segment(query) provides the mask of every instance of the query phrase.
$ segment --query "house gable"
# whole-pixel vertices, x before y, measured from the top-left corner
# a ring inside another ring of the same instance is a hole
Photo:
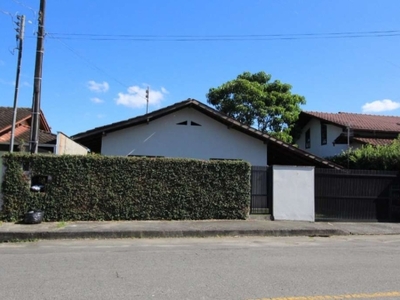
[[[335,141],[336,139],[343,131],[342,127],[336,125],[331,123],[324,122],[319,119],[315,118],[311,118],[308,123],[305,124],[301,131],[300,137],[295,142],[301,150],[307,151],[315,155],[322,157],[328,157],[333,156],[340,153],[348,148],[347,144],[336,144]],[[323,142],[322,137],[322,132],[321,127],[326,125],[326,143]],[[306,134],[308,130],[310,137],[309,143],[306,143]]]
[[[249,162],[254,165],[267,165],[267,146],[263,141],[231,128],[202,113],[195,109],[188,107],[167,115],[152,122],[131,127],[108,133],[102,137],[102,144],[101,153],[105,155],[170,157],[180,157],[209,160],[210,159],[242,159]]]
[[[13,107],[0,107],[0,134],[4,133],[11,130],[13,117]],[[27,126],[31,126],[31,108],[18,108],[17,111],[16,127],[22,125]],[[43,113],[41,111],[39,122],[39,129],[50,133],[51,129]]]
[[[31,124],[32,117],[31,116],[31,108],[17,108],[17,116],[15,126],[15,136],[14,141],[15,145],[22,143],[26,144],[29,143],[30,138]],[[12,124],[14,111],[12,107],[0,107],[0,150],[7,151],[9,150],[9,147],[11,138]],[[39,130],[38,134],[39,138],[39,144],[56,144],[56,135],[52,134],[49,126],[43,112],[41,112],[39,122]]]

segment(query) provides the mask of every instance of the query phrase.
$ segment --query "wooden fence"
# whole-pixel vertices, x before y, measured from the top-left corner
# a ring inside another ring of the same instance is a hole
[[[315,171],[315,211],[317,220],[341,220],[364,221],[392,221],[399,218],[400,206],[400,173],[393,171],[346,170],[341,170],[321,169],[317,168]]]

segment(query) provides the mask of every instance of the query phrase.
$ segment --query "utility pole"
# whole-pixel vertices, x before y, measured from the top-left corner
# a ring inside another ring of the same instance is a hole
[[[37,153],[38,149],[39,139],[38,141],[39,133],[39,125],[41,106],[40,107],[41,93],[42,69],[44,48],[43,43],[44,45],[45,29],[44,31],[45,12],[45,8],[46,0],[40,0],[40,6],[38,22],[37,42],[36,57],[34,79],[34,85],[32,105],[32,117],[31,130],[30,143],[29,145],[31,154]]]
[[[149,100],[149,87],[147,87],[146,92],[146,114],[148,114]]]
[[[12,153],[14,148],[15,128],[16,124],[17,112],[17,107],[19,87],[20,72],[22,59],[23,41],[24,37],[25,17],[24,15],[19,15],[17,16],[18,22],[16,22],[16,23],[18,27],[16,29],[17,33],[16,37],[18,44],[17,48],[18,52],[18,57],[16,77],[15,86],[14,100],[13,107],[13,116],[11,132],[10,145],[10,153]]]

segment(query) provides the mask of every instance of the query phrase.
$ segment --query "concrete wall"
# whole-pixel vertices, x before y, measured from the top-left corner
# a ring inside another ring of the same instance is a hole
[[[339,144],[333,145],[334,140],[342,133],[342,128],[331,124],[327,124],[327,144],[321,146],[321,121],[317,119],[311,119],[309,123],[303,128],[300,138],[296,142],[299,148],[320,157],[327,157],[337,155],[348,149],[348,144]],[[311,144],[310,148],[305,148],[305,134],[308,129],[310,129]],[[354,149],[361,147],[361,144],[357,143],[351,143],[351,147]]]
[[[87,148],[77,143],[61,132],[57,132],[57,141],[56,154],[59,155],[69,154],[72,155],[87,155],[88,151]]]
[[[315,203],[314,180],[314,167],[284,166],[273,166],[273,216],[275,220],[315,221]]]
[[[225,125],[203,114],[192,108],[186,108],[177,112],[155,120],[151,121],[147,124],[139,125],[110,133],[103,137],[101,154],[106,155],[116,155],[120,156],[137,155],[189,158],[209,160],[213,158],[222,159],[242,159],[254,165],[267,166],[267,146],[264,142],[233,129],[230,129]],[[191,126],[191,122],[194,122],[202,126]],[[186,121],[189,125],[176,125]]]

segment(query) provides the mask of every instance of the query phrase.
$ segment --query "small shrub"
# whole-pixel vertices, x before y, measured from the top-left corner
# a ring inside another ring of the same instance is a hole
[[[346,168],[354,169],[375,170],[400,170],[400,139],[396,139],[391,144],[382,146],[378,145],[379,146],[366,145],[360,148],[352,150],[345,151],[339,155],[328,158],[330,160]]]

